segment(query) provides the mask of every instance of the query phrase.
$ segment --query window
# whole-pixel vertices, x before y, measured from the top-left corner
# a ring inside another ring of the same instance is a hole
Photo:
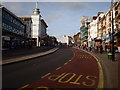
[[[5,18],[5,12],[3,10],[2,17]]]
[[[11,15],[10,21],[13,22],[13,17]]]
[[[2,23],[2,27],[4,30],[4,23]]]
[[[4,28],[6,31],[6,24],[4,22]]]

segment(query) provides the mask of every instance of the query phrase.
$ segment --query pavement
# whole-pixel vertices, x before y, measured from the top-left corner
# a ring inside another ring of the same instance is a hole
[[[108,59],[108,56],[106,52],[103,52],[102,54],[98,52],[98,53],[87,51],[89,53],[93,55],[97,58],[98,58],[99,61],[102,66],[103,70],[104,80],[104,88],[120,88],[120,82],[119,84],[120,79],[118,75],[119,75],[119,72],[118,67],[119,69],[118,65],[120,62],[120,53],[115,53],[115,61],[113,61],[110,59]],[[86,51],[85,49],[84,51]]]
[[[42,56],[47,55],[54,52],[58,50],[58,48],[56,47],[39,47],[41,48],[34,47],[36,48],[28,48],[20,49],[6,50],[2,51],[2,60],[0,60],[0,65],[4,65],[18,62],[31,59],[34,58]]]

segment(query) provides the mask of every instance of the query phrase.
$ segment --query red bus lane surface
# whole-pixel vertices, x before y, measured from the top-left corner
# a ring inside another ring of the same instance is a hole
[[[34,89],[47,88],[45,89],[52,88],[98,88],[99,78],[99,66],[97,62],[93,56],[81,50],[80,50],[73,48],[72,50],[74,54],[74,57],[63,65],[63,66],[57,68],[56,71],[49,73],[40,78],[38,81],[34,82],[31,84],[26,85],[21,88],[21,89],[24,88]]]

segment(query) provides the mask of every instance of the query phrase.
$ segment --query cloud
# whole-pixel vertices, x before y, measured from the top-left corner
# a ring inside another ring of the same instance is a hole
[[[32,11],[30,13],[30,10],[26,10],[26,8],[23,8],[23,3],[17,2],[11,2],[13,3],[9,2],[4,2],[3,5],[9,10],[18,16],[25,16],[25,12],[27,16],[28,15],[31,15]]]
[[[65,2],[67,3],[63,3],[62,8],[72,10],[79,10],[89,5],[87,4],[89,3],[78,2],[80,3],[76,2]]]
[[[45,20],[49,23],[51,23],[61,18],[63,16],[61,14],[57,13],[52,13],[52,14],[45,16]]]
[[[4,3],[4,6],[8,8],[6,9],[8,9],[18,15],[19,15],[24,12],[24,10],[20,4],[18,3],[14,3],[16,2],[12,3]]]

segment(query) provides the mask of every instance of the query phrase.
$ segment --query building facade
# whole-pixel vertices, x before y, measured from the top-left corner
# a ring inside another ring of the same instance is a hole
[[[104,52],[106,50],[105,45],[106,47],[106,38],[105,40],[106,36],[106,15],[104,14],[100,21],[101,23],[101,32],[102,40],[101,38],[102,42],[101,45],[102,45]]]
[[[81,45],[82,45],[85,46],[83,45],[87,46],[88,44],[88,31],[87,27],[83,26],[80,28],[81,34]]]
[[[120,53],[120,1],[118,0],[114,3],[113,7],[114,13],[114,24],[115,22],[114,26],[115,24],[114,28],[115,34],[114,33],[115,37],[115,43],[116,47],[118,47]]]
[[[90,23],[92,19],[91,18],[86,16],[82,16],[80,21],[81,27],[80,25],[81,38],[81,45],[84,46],[88,46],[88,26]]]
[[[44,20],[42,18],[41,23],[41,37],[42,39],[46,37],[47,31],[48,26]]]
[[[25,34],[26,38],[27,38],[31,39],[32,37],[31,38],[32,25],[32,21],[31,17],[19,17],[24,24],[26,25]]]
[[[96,20],[94,20],[91,22],[90,23],[88,27],[88,46],[91,46],[92,45],[91,42],[94,38],[95,43],[95,47],[99,52],[101,44],[103,49],[105,52],[107,48],[111,49],[112,51],[112,33],[114,36],[114,43],[115,51],[118,47],[120,49],[120,1],[118,0],[117,1],[113,3],[113,7],[110,8],[106,13],[102,12],[98,12],[98,14]],[[94,34],[96,30],[97,34],[98,35]],[[112,19],[113,21],[113,25],[112,24]],[[112,30],[112,25],[113,27],[113,28]],[[113,15],[113,19],[112,17]],[[81,28],[83,28],[82,26]],[[93,34],[92,32],[93,30]],[[120,50],[118,51],[120,52]]]
[[[73,36],[73,41],[75,45],[80,44],[81,44],[81,33],[79,32]]]
[[[48,42],[47,39],[48,41],[47,36],[47,28],[48,26],[44,20],[42,18],[41,23],[41,45],[48,45]]]
[[[2,46],[3,50],[5,48],[17,48],[24,47],[25,31],[26,26],[25,25],[18,17],[6,8],[2,6],[0,8],[0,13],[2,14],[0,18],[2,17]]]
[[[34,47],[36,43],[32,38],[32,21],[31,17],[19,17],[22,22],[26,25],[25,34],[25,46],[29,48],[30,47]]]
[[[95,40],[94,42],[95,38],[97,38],[97,31],[98,33],[97,28],[97,19],[98,21],[97,16],[94,16],[92,20],[88,26],[88,47],[94,47],[95,45]]]
[[[36,41],[36,45],[34,46],[40,47],[40,45],[43,45],[48,42],[46,41],[47,37],[47,28],[48,26],[44,20],[42,19],[41,18],[40,12],[38,8],[35,8],[33,12],[33,15],[31,16],[32,22],[32,30],[31,35],[32,39]]]
[[[71,44],[72,44],[72,37],[64,35],[62,38],[62,43],[68,46]]]
[[[111,9],[109,9],[106,14],[106,32],[105,39],[105,43],[109,45],[111,40],[111,35],[112,31],[111,26],[112,25],[111,22]]]

